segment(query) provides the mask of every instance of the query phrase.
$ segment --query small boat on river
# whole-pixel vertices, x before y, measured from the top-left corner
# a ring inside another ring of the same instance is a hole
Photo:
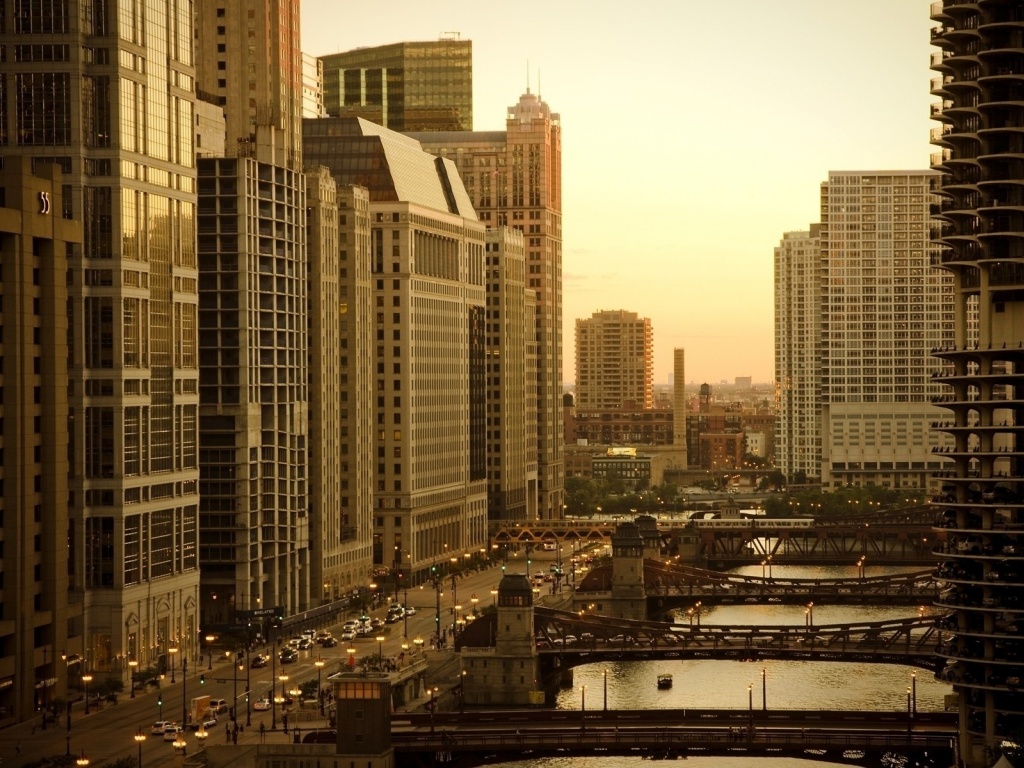
[[[657,678],[657,688],[663,690],[672,688],[673,682],[673,676],[670,674],[660,674]]]

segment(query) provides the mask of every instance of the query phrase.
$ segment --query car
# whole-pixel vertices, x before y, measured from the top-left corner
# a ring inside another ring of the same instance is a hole
[[[355,639],[358,633],[356,628],[346,628],[340,633],[341,640],[346,641],[350,641]]]
[[[182,729],[176,724],[172,724],[167,726],[163,732],[163,740],[166,742],[172,742],[177,741],[179,737],[182,733]]]
[[[271,708],[271,701],[267,698],[263,698],[256,701],[253,705],[253,709],[256,711],[269,711]]]
[[[370,627],[374,630],[382,629],[385,625],[385,620],[378,618],[373,618],[370,622]]]
[[[371,637],[377,634],[373,626],[367,625],[361,625],[357,632],[357,637]]]
[[[398,622],[402,620],[403,614],[396,612],[389,612],[386,617],[385,623],[389,624],[393,624]]]
[[[325,630],[321,630],[315,637],[315,642],[322,644],[324,640],[328,639],[332,637],[332,632]]]
[[[308,650],[312,648],[312,641],[307,637],[302,637],[299,642],[297,646],[297,650]]]
[[[250,659],[250,667],[256,669],[266,667],[269,660],[268,657],[262,654],[254,654]]]
[[[312,641],[316,635],[316,630],[312,629],[305,629],[300,633],[302,637],[306,637]]]
[[[218,719],[213,715],[208,712],[200,724],[190,723],[189,728],[195,731],[202,730],[207,731],[217,727]]]
[[[154,723],[151,727],[151,735],[162,735],[167,728],[176,725],[171,721],[165,721],[161,720]]]
[[[320,642],[321,646],[325,648],[332,648],[336,646],[338,641],[332,636],[324,639]]]
[[[283,648],[279,655],[279,661],[283,664],[293,663],[298,661],[298,652],[292,648]]]
[[[224,699],[211,699],[209,706],[211,712],[218,714],[226,713],[229,708],[228,702]]]
[[[409,616],[415,616],[417,611],[415,607],[410,606],[406,606],[405,609],[405,613]]]
[[[356,630],[361,623],[359,620],[351,619],[344,622],[343,627],[345,630],[349,629]]]

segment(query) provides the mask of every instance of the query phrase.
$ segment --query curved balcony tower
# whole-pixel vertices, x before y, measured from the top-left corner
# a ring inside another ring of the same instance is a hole
[[[935,238],[940,246],[940,267],[952,273],[956,292],[955,345],[933,351],[948,366],[939,378],[949,390],[936,401],[950,412],[935,428],[953,436],[952,469],[943,471],[937,526],[945,530],[945,542],[936,549],[943,561],[937,572],[948,584],[936,604],[947,612],[937,623],[944,636],[936,651],[948,661],[940,676],[950,682],[959,696],[961,756],[966,766],[992,766],[1002,740],[1019,736],[1024,718],[1024,322],[1024,4],[999,0],[943,0],[932,4],[933,71],[932,92],[940,101],[932,106],[932,117],[941,124],[932,131],[932,141],[940,150],[932,156],[932,167],[942,174]]]

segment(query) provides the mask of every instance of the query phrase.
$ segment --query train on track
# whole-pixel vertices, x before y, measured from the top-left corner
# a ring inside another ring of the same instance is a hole
[[[815,527],[815,520],[811,518],[715,518],[711,519],[696,519],[690,520],[697,529],[727,530],[731,529],[755,531],[787,530],[798,529],[809,529]]]

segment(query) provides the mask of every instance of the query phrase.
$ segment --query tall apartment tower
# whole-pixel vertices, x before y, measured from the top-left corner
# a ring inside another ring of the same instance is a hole
[[[942,125],[933,130],[932,140],[940,149],[931,160],[942,181],[936,208],[938,265],[953,283],[955,336],[936,345],[935,355],[945,366],[937,429],[953,443],[948,455],[952,467],[940,475],[943,486],[939,502],[947,544],[937,573],[949,584],[936,604],[946,611],[938,626],[952,632],[937,651],[947,662],[940,674],[959,696],[959,757],[968,768],[994,765],[1003,740],[1019,742],[1024,690],[1018,683],[1024,674],[1024,601],[1024,331],[1024,170],[1018,160],[1024,123],[1024,59],[1020,56],[1024,22],[1019,3],[948,1],[931,5],[934,44],[932,94],[938,98],[931,113]]]
[[[302,169],[301,136],[303,77],[298,0],[199,0],[195,3],[197,95],[224,110],[224,157],[204,156],[199,162],[200,345],[202,362],[200,415],[202,616],[205,628],[238,623],[238,612],[280,607],[287,616],[320,602],[321,590],[310,583],[310,542],[319,540],[319,531],[311,534],[309,512],[309,415],[307,185]]]
[[[486,230],[486,257],[487,304],[485,317],[487,340],[487,417],[488,425],[487,462],[489,519],[520,520],[533,518],[536,513],[536,456],[528,442],[535,433],[536,401],[530,398],[528,385],[531,367],[528,355],[534,328],[531,299],[535,293],[526,287],[525,239],[520,231],[507,227]]]
[[[777,466],[791,480],[797,475],[815,481],[821,473],[821,365],[819,345],[821,334],[820,225],[812,224],[809,231],[786,232],[774,254],[775,366],[776,396],[776,448]]]
[[[373,459],[370,452],[358,448],[372,444],[374,437],[373,382],[373,307],[370,268],[369,193],[364,187],[338,187],[326,167],[307,170],[307,209],[308,253],[321,255],[309,260],[309,451],[310,585],[322,604],[338,600],[365,582],[372,569],[372,513]]]
[[[0,492],[0,524],[5,556],[0,561],[6,607],[2,620],[14,630],[5,632],[0,679],[0,704],[5,718],[26,719],[59,698],[66,698],[69,682],[68,647],[81,659],[82,635],[73,628],[82,626],[82,601],[69,599],[69,563],[74,562],[67,546],[72,529],[68,509],[68,354],[67,279],[68,263],[81,259],[82,225],[64,218],[62,175],[56,165],[38,163],[37,175],[32,175],[30,157],[9,157],[0,173],[0,253],[4,269],[0,273],[0,319],[4,328],[1,367],[5,394],[0,407],[3,480]]]
[[[929,237],[929,212],[938,182],[938,173],[921,171],[834,171],[821,186],[820,265],[820,334],[822,462],[821,481],[826,488],[867,485],[911,489],[928,489],[932,472],[944,466],[942,457],[933,453],[948,443],[944,436],[929,429],[942,413],[930,400],[940,390],[934,379],[943,366],[929,354],[931,349],[953,341],[953,299],[951,278],[930,268],[935,249]]]
[[[374,47],[367,47],[321,57],[324,76],[324,106],[329,116],[361,117],[395,131],[471,131],[473,127],[472,41],[449,37],[436,41],[398,43]]]
[[[300,0],[195,0],[196,91],[202,100],[219,104],[225,111],[227,155],[256,157],[262,162],[301,171],[301,123],[303,115],[303,63],[300,45]],[[193,21],[186,20],[190,30]]]
[[[41,627],[29,647],[1,646],[47,672],[61,681],[78,689],[82,672],[129,682],[129,660],[143,668],[168,663],[171,646],[191,660],[198,655],[198,477],[197,454],[198,377],[195,221],[194,115],[191,4],[175,0],[155,6],[135,0],[85,4],[28,1],[0,9],[0,46],[11,53],[0,64],[7,95],[0,118],[5,166],[20,156],[57,164],[64,174],[59,209],[49,213],[83,221],[83,245],[69,254],[66,280],[69,335],[66,423],[42,420],[48,452],[68,442],[67,497],[69,525],[41,542],[57,549],[44,555],[54,563],[68,557],[67,581],[54,583],[54,593],[28,603],[37,611],[53,600],[52,622],[82,612],[66,648],[53,645],[65,631]],[[21,640],[32,637],[21,622],[38,620],[20,604],[14,619]],[[62,526],[61,518],[41,503],[39,526]],[[56,341],[46,354],[64,355]]]
[[[374,436],[370,449],[375,460],[374,564],[416,579],[452,556],[475,554],[487,543],[485,266],[485,226],[478,220],[453,163],[425,154],[416,141],[359,118],[327,118],[305,121],[304,150],[309,163],[326,166],[341,186],[359,181],[369,190],[371,277],[373,284],[374,369],[371,389],[375,393]]]
[[[536,331],[534,337],[536,368],[536,457],[538,478],[536,516],[542,519],[560,518],[563,513],[564,483],[562,388],[562,270],[561,131],[560,118],[540,97],[528,91],[507,112],[506,131],[468,132],[425,132],[409,134],[428,152],[453,160],[465,185],[465,189],[480,218],[489,227],[509,226],[522,231],[526,237],[527,287],[536,293]]]
[[[673,459],[677,464],[679,468],[685,470],[688,466],[687,423],[687,401],[685,391],[685,350],[677,347],[673,352],[673,390],[672,395],[673,417]]]
[[[636,313],[623,310],[594,312],[590,318],[576,319],[576,406],[578,411],[607,411],[619,409],[629,404],[647,409],[653,408],[653,332],[650,319],[639,317]]]

